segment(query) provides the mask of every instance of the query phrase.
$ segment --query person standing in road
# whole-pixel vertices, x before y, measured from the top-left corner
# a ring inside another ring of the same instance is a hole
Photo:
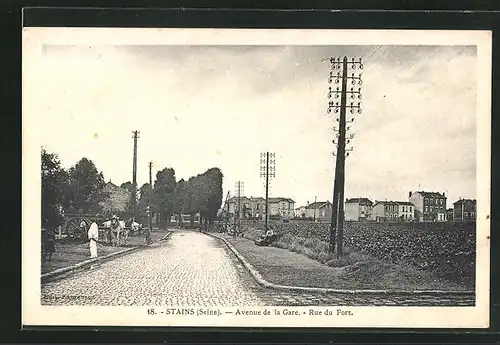
[[[98,254],[97,253],[97,244],[99,235],[98,226],[94,219],[93,219],[90,227],[88,231],[88,236],[90,248],[90,258],[97,258]]]

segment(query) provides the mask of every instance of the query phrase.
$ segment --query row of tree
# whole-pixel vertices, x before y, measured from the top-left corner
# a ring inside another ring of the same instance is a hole
[[[137,210],[140,215],[146,215],[145,211],[148,205],[151,205],[151,211],[156,215],[158,223],[160,227],[165,227],[172,216],[175,215],[180,220],[182,220],[182,215],[189,214],[192,227],[195,215],[199,214],[200,220],[205,226],[209,226],[217,216],[217,213],[221,206],[223,194],[222,187],[223,173],[217,168],[211,168],[202,174],[192,177],[188,180],[181,179],[177,182],[175,174],[175,170],[171,168],[166,168],[157,172],[152,191],[148,183],[144,184],[139,190],[139,197]]]
[[[191,225],[197,213],[206,227],[213,222],[222,203],[222,172],[217,168],[211,168],[202,174],[192,177],[187,181],[183,179],[176,181],[175,170],[169,167],[157,172],[153,188],[147,183],[136,190],[131,182],[123,183],[120,187],[130,191],[130,197],[126,207],[126,212],[131,217],[133,212],[132,195],[136,193],[137,206],[135,210],[134,218],[143,220],[146,225],[147,215],[146,211],[148,204],[160,227],[165,227],[171,216],[185,214],[191,215]],[[91,214],[102,213],[101,202],[109,197],[104,188],[106,184],[103,174],[99,171],[91,160],[83,158],[68,170],[63,168],[57,155],[49,152],[42,148],[41,155],[42,181],[42,227],[50,229],[54,229],[63,223],[64,213]]]

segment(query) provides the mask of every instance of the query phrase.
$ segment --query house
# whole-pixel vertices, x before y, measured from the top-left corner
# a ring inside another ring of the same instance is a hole
[[[453,221],[465,221],[476,220],[476,200],[466,199],[460,199],[453,204]]]
[[[411,202],[399,201],[395,201],[398,205],[398,217],[400,221],[413,221],[415,218],[415,207]]]
[[[371,214],[371,220],[380,221],[395,221],[399,219],[399,203],[392,201],[375,201],[375,203],[372,207]]]
[[[306,206],[302,206],[295,209],[295,217],[298,218],[305,218],[306,216]]]
[[[293,199],[281,197],[277,197],[268,199],[269,205],[269,215],[274,216],[278,215],[282,217],[289,218],[294,218],[294,209],[295,202]],[[264,203],[265,205],[265,200]]]
[[[266,206],[265,199],[261,197],[250,197],[241,196],[239,199],[240,214],[242,218],[261,218],[265,216]],[[268,211],[269,215],[278,215],[282,217],[290,218],[294,217],[294,201],[289,198],[268,198]],[[238,208],[238,197],[233,197],[228,200],[229,214],[233,215],[237,214]]]
[[[415,207],[415,217],[417,220],[422,222],[435,221],[441,222],[446,220],[446,201],[447,199],[445,193],[432,192],[418,191],[413,192],[409,191],[409,200]]]
[[[344,219],[347,221],[360,221],[364,220],[371,219],[371,214],[373,202],[366,198],[352,198],[346,200],[345,205]]]
[[[331,221],[332,204],[328,201],[317,201],[305,206],[305,217],[310,218],[316,221],[320,222]]]
[[[252,201],[250,198],[243,196],[242,195],[239,199],[239,204],[238,201],[238,197],[233,197],[228,200],[229,215],[233,216],[238,214],[238,206],[239,208],[241,218],[247,218],[256,217],[252,214],[252,210],[254,209]]]

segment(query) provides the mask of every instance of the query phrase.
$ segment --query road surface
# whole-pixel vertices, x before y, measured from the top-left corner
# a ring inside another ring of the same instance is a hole
[[[195,307],[226,306],[296,306],[399,305],[417,305],[421,306],[438,305],[473,305],[473,298],[444,296],[445,297],[404,295],[391,297],[376,295],[369,296],[363,295],[358,296],[338,294],[308,293],[280,291],[260,287],[233,254],[219,241],[201,233],[185,231],[174,231],[167,242],[146,248],[104,263],[69,277],[42,285],[41,298],[43,305],[91,305],[114,306],[191,306]]]

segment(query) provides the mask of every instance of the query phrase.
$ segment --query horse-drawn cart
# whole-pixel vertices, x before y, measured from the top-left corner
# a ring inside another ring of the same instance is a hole
[[[64,232],[68,239],[82,240],[86,239],[88,230],[91,224],[91,220],[97,216],[93,214],[65,214],[65,221],[63,226]]]

